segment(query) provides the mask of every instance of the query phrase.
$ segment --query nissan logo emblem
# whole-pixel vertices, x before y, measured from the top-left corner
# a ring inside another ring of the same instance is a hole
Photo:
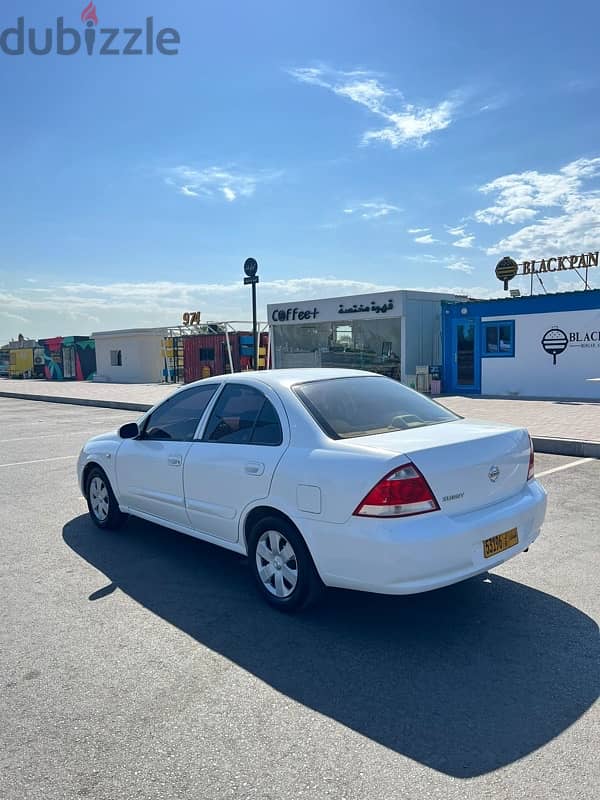
[[[498,466],[495,465],[490,468],[488,475],[490,481],[495,482],[498,478],[500,474],[500,470]]]

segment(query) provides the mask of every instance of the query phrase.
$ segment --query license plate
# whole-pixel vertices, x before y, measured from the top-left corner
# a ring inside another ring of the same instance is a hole
[[[489,538],[483,541],[483,553],[485,558],[489,558],[496,555],[501,552],[519,543],[518,536],[517,527],[510,530]]]

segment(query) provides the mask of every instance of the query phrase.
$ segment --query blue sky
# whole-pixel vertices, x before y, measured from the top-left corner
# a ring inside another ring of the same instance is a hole
[[[427,2],[330,0],[324,2],[153,2],[97,0],[98,27],[140,27],[151,14],[156,28],[175,27],[182,37],[178,56],[0,55],[0,92],[4,122],[0,128],[0,342],[20,333],[37,337],[145,325],[176,324],[184,310],[201,310],[204,320],[249,318],[249,291],[242,286],[242,261],[251,254],[260,262],[259,303],[263,313],[267,302],[329,296],[391,287],[454,290],[482,297],[503,293],[492,271],[499,257],[539,258],[600,248],[600,71],[596,62],[600,11],[597,2]],[[56,28],[56,16],[83,32],[80,16],[86,2],[5,0],[0,8],[0,32],[24,15],[26,28]],[[577,288],[571,273],[561,282],[548,275],[547,289]],[[590,271],[592,286],[600,286],[600,269]]]

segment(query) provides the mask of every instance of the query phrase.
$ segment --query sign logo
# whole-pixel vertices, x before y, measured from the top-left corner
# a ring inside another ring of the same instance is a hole
[[[155,33],[154,16],[146,17],[144,27],[114,27],[98,28],[99,22],[96,5],[90,0],[79,15],[84,26],[83,37],[78,29],[65,26],[64,16],[57,17],[55,28],[44,28],[26,27],[25,16],[18,17],[15,26],[0,30],[0,55],[17,56],[27,53],[38,57],[52,53],[63,56],[69,56],[79,53],[83,46],[88,56],[97,55],[152,55],[156,52],[162,55],[178,55],[181,34],[174,28],[164,28]]]
[[[504,283],[504,290],[508,290],[508,282],[514,278],[518,272],[518,265],[514,260],[507,256],[506,256],[497,263],[495,270],[496,277]]]
[[[553,365],[556,365],[557,356],[564,352],[567,348],[595,349],[600,348],[600,330],[576,331],[570,331],[567,333],[558,327],[554,326],[544,334],[541,344],[545,352],[553,357]]]
[[[545,333],[541,341],[541,344],[544,351],[553,357],[553,365],[556,365],[556,361],[557,355],[559,355],[565,351],[568,345],[569,341],[566,333],[557,327],[553,327]]]
[[[488,473],[488,477],[491,482],[495,482],[498,478],[500,474],[500,470],[498,466],[494,465],[490,468],[490,469]]]
[[[81,14],[81,20],[86,23],[89,28],[93,25],[98,25],[98,21],[95,4],[91,1],[84,9]]]

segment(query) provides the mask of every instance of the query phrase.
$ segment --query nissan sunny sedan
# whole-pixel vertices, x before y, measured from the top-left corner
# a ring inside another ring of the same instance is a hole
[[[546,493],[534,478],[534,453],[526,429],[464,419],[392,379],[362,371],[338,369],[295,369],[233,374],[199,381],[181,388],[138,420],[87,441],[78,459],[78,478],[94,524],[103,529],[119,528],[130,514],[246,555],[259,591],[273,607],[294,612],[314,601],[325,585],[386,594],[411,594],[443,587],[486,571],[527,549],[538,536],[545,515]]]

